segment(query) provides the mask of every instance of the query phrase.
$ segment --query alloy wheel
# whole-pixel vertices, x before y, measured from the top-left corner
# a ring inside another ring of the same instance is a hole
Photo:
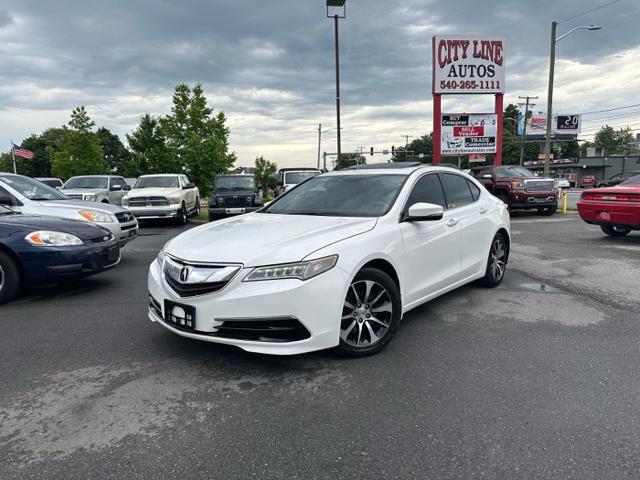
[[[495,281],[500,281],[505,272],[506,264],[506,248],[503,239],[498,235],[493,242],[490,254],[490,271],[492,276]]]
[[[393,317],[393,306],[392,299],[389,293],[380,283],[370,280],[353,281],[350,286],[343,305],[340,336],[343,341],[353,347],[368,347],[379,342],[388,333]]]

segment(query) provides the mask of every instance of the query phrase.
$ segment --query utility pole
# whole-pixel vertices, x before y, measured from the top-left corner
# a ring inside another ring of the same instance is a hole
[[[318,130],[318,143],[317,162],[317,168],[319,171],[320,167],[321,147],[321,145],[322,125],[320,124],[319,123]]]
[[[401,135],[402,138],[405,138],[405,161],[409,160],[408,159],[407,151],[408,147],[408,142],[409,138],[413,138],[412,136],[406,135]]]
[[[525,108],[525,113],[523,119],[523,129],[521,139],[520,158],[519,165],[521,166],[523,165],[526,135],[527,121],[530,106],[532,107],[537,104],[530,103],[530,99],[538,99],[537,95],[536,97],[527,96],[525,97],[519,96],[519,99],[526,99]],[[521,106],[524,104],[520,103],[517,105]]]

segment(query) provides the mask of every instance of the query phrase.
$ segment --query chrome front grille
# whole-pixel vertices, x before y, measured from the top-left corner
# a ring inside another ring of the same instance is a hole
[[[152,196],[154,197],[135,197],[129,199],[129,207],[150,207],[167,206],[170,204],[168,199],[164,197]]]
[[[554,184],[553,180],[525,180],[525,190],[528,192],[552,192],[554,188]]]
[[[242,268],[238,265],[218,265],[214,264],[208,265],[192,264],[185,262],[166,256],[163,263],[163,273],[166,283],[181,297],[189,297],[216,292],[223,289],[235,276]]]

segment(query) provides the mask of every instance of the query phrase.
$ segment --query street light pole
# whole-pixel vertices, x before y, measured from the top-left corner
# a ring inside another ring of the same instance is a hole
[[[523,117],[523,128],[521,142],[520,154],[520,158],[519,165],[521,166],[523,165],[524,157],[525,143],[527,127],[527,119],[529,110],[529,106],[535,106],[535,104],[529,104],[530,99],[536,99],[539,97],[532,97],[528,96],[524,97],[520,96],[519,99],[525,99],[526,97],[526,102],[525,113]]]
[[[321,145],[322,125],[323,124],[319,124],[318,129],[318,143],[317,162],[317,168],[319,171],[320,167],[321,147]]]
[[[545,148],[544,175],[549,177],[550,169],[551,141],[552,125],[553,120],[552,115],[553,86],[555,62],[555,51],[556,43],[575,31],[583,29],[593,31],[602,29],[601,26],[592,25],[575,27],[557,38],[557,28],[558,22],[553,21],[551,25],[550,59],[547,109]]]
[[[340,160],[341,152],[341,134],[340,111],[340,79],[339,46],[339,18],[346,18],[346,0],[326,0],[327,12],[327,17],[331,18],[329,10],[331,8],[342,8],[342,15],[335,13],[333,16],[334,21],[335,63],[336,93],[336,113],[337,135],[337,159]]]

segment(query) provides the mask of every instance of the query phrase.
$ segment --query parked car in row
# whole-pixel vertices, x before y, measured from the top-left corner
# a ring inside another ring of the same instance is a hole
[[[306,180],[321,174],[322,172],[315,168],[309,168],[304,167],[300,168],[283,168],[278,171],[277,178],[277,184],[276,195],[280,195],[288,191],[292,188]]]
[[[581,197],[577,204],[579,215],[586,222],[590,224],[599,225],[604,233],[613,237],[624,237],[633,230],[640,230],[640,174],[614,186],[588,190],[582,193]]]
[[[553,179],[535,176],[532,172],[525,168],[517,166],[483,166],[470,169],[472,174],[490,192],[502,200],[511,210],[522,209],[535,209],[540,213],[546,215],[552,215],[557,211],[558,193]]]
[[[566,177],[560,176],[556,177],[555,178],[555,182],[558,188],[570,188],[571,185],[569,180]]]
[[[598,182],[597,185],[598,188],[615,186],[623,182],[636,176],[640,175],[640,171],[629,171],[627,172],[622,172],[614,175],[607,179],[604,179]]]
[[[259,211],[206,224],[184,232],[168,242],[151,265],[148,276],[149,318],[175,334],[194,339],[235,345],[248,351],[275,354],[294,354],[335,347],[348,356],[362,356],[376,353],[386,346],[396,333],[403,315],[415,307],[476,279],[490,287],[498,286],[504,277],[511,242],[509,214],[504,202],[490,194],[472,177],[454,169],[407,164],[387,164],[332,172],[308,180]]]
[[[597,186],[598,181],[596,177],[592,175],[588,175],[580,178],[579,183],[580,188],[590,187],[594,187]]]
[[[200,197],[197,187],[183,174],[157,174],[155,175],[144,175],[139,177],[131,190],[123,198],[123,204],[137,219],[174,219],[178,225],[183,225],[187,223],[189,215],[199,215],[200,209]]]
[[[39,177],[35,179],[38,180],[43,183],[53,188],[59,189],[62,188],[64,182],[60,179],[55,177]]]
[[[39,181],[25,176],[6,173],[0,173],[0,204],[18,212],[35,215],[41,215],[78,220],[95,224],[108,229],[122,246],[137,236],[138,232],[138,223],[134,216],[127,210],[115,205],[85,201],[71,199],[59,191],[46,185]]]
[[[214,180],[208,204],[208,211],[209,221],[213,221],[228,216],[247,213],[255,211],[263,206],[263,202],[262,195],[259,190],[254,175],[240,174],[238,175],[218,175]]]
[[[116,265],[120,260],[119,242],[110,231],[99,226],[80,221],[21,214],[0,205],[0,304],[5,303],[15,298],[24,286],[39,287],[80,278],[101,272]]]
[[[122,198],[131,188],[126,182],[124,178],[119,176],[97,175],[88,175],[86,176],[75,176],[68,179],[63,186],[60,191],[70,198],[73,199],[118,205],[122,205]]]

